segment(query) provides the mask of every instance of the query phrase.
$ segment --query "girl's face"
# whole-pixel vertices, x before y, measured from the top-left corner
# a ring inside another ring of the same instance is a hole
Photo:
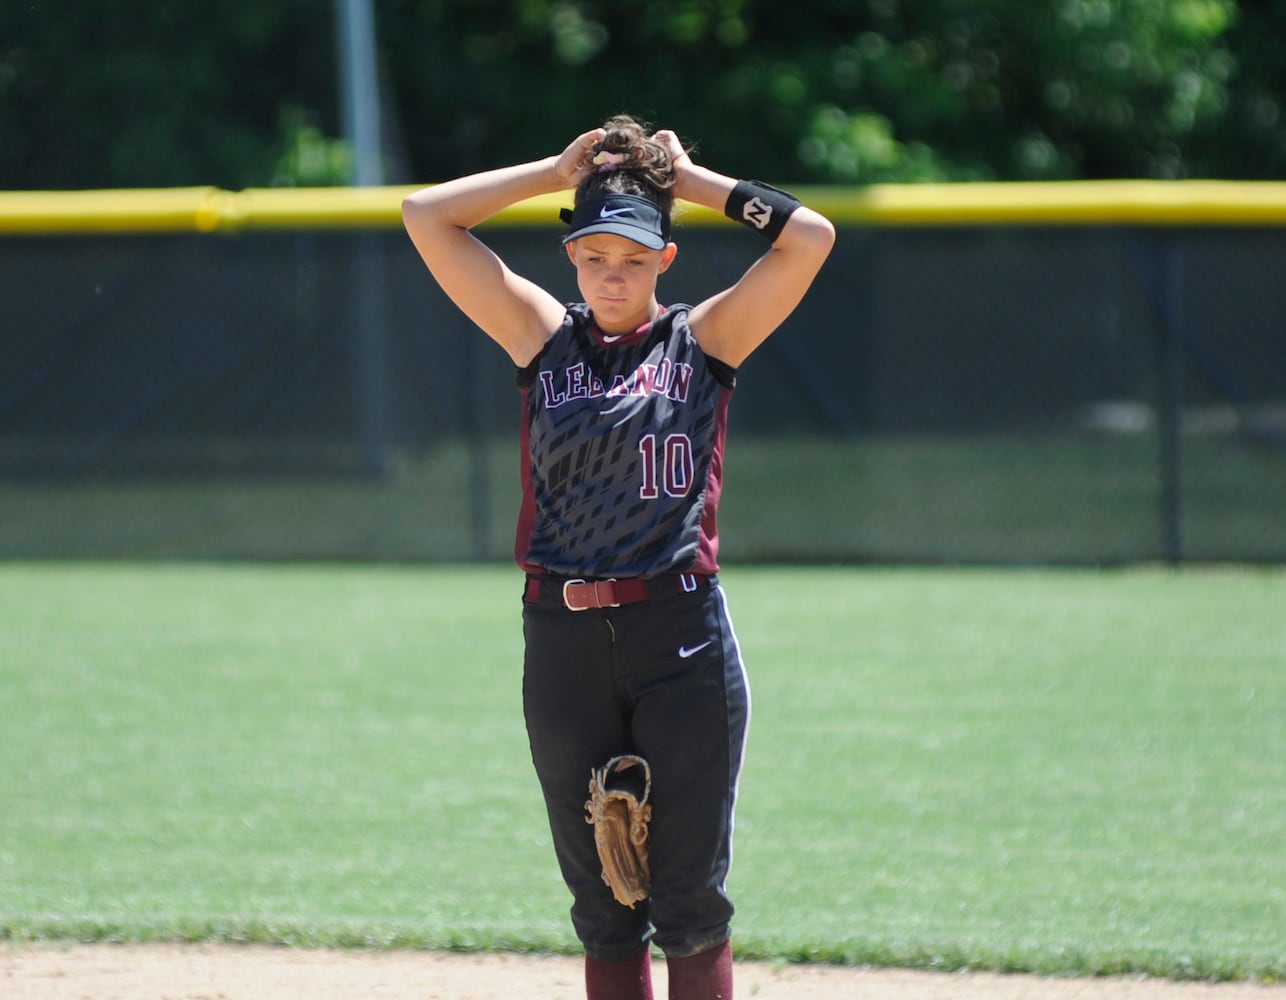
[[[677,254],[677,246],[670,242],[662,251],[651,250],[625,237],[612,234],[591,234],[569,242],[566,247],[569,258],[576,268],[578,288],[589,307],[600,330],[608,334],[631,332],[655,318],[658,308],[655,294],[658,275],[668,269]]]

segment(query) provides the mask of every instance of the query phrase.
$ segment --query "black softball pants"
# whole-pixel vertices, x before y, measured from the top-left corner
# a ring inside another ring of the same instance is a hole
[[[729,938],[733,907],[725,887],[731,863],[734,809],[750,713],[749,689],[722,588],[714,581],[698,590],[616,608],[580,611],[524,606],[524,710],[533,762],[545,799],[554,847],[563,877],[573,896],[570,918],[589,957],[609,961],[634,955],[653,941],[667,956],[684,957],[718,946]],[[591,770],[626,752],[647,759],[652,770],[650,849],[653,895],[631,908],[618,904],[605,883],[586,812]]]

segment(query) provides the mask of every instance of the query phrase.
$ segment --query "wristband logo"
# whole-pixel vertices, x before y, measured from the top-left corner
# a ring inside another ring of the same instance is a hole
[[[772,208],[761,200],[757,195],[745,203],[743,210],[743,217],[745,221],[759,230],[763,230],[769,225],[772,215]]]

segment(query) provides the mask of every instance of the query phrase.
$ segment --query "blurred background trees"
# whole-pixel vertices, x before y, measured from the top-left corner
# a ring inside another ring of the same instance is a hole
[[[427,182],[556,151],[575,133],[622,109],[675,129],[722,169],[789,183],[1191,177],[1278,178],[1286,174],[1286,0],[800,0],[788,5],[762,0],[639,0],[624,5],[548,0],[376,0],[385,179],[391,183]],[[224,187],[345,183],[349,153],[339,138],[334,5],[326,0],[133,0],[69,6],[52,0],[0,0],[0,188],[45,189],[215,184]]]

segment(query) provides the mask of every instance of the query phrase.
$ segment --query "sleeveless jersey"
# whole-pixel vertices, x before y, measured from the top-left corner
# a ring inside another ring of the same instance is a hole
[[[645,577],[674,572],[716,573],[718,540],[716,514],[720,495],[728,407],[735,380],[733,368],[704,354],[688,326],[688,305],[674,305],[634,333],[612,338],[599,332],[585,304],[569,306],[563,323],[531,365],[517,372],[523,407],[521,466],[523,498],[515,541],[515,559],[523,570],[584,578]]]

